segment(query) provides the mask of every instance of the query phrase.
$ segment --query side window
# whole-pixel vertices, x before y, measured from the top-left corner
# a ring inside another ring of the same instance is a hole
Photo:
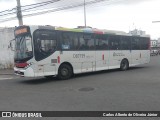
[[[137,37],[133,37],[132,40],[131,44],[132,42],[132,50],[140,50],[140,39]]]
[[[72,38],[73,46],[73,50],[77,50],[79,48],[78,45],[79,47],[78,42],[78,37],[77,33],[73,35]]]
[[[63,32],[62,35],[62,47],[61,45],[62,49],[63,50],[68,50],[72,49],[72,44],[71,33],[65,32]]]
[[[96,50],[108,50],[109,49],[108,46],[109,46],[108,37],[104,35],[96,35],[96,39],[95,37],[96,43]]]
[[[62,40],[61,48],[62,46],[62,50],[74,50],[78,49],[78,37],[76,33],[68,32],[62,32],[62,38],[61,42]]]
[[[86,45],[83,35],[80,35],[79,38],[79,50],[86,50]]]
[[[91,34],[83,34],[85,35],[81,34],[79,36],[79,50],[94,50],[94,40]]]
[[[84,34],[84,39],[86,43],[87,49],[90,50],[94,50],[95,46],[94,48],[94,39],[91,34],[86,34],[85,36]]]
[[[140,43],[141,41],[141,49],[144,50],[148,50],[149,48],[150,43],[149,38],[141,38]]]
[[[38,39],[39,45],[39,49],[41,52],[48,53],[53,51],[54,49],[55,51],[56,45],[56,41],[54,40],[48,40],[50,39],[43,40],[45,39],[42,40]]]
[[[38,62],[39,61],[47,57],[53,53],[54,52],[55,52],[57,45],[56,37],[56,33],[55,31],[47,30],[38,30],[34,32],[34,42],[35,54],[35,58]]]
[[[124,50],[130,50],[131,48],[131,37],[127,36],[122,36],[121,41],[121,49]]]
[[[120,50],[121,49],[120,38],[122,37],[118,36],[110,36],[109,39],[109,46],[110,50]]]

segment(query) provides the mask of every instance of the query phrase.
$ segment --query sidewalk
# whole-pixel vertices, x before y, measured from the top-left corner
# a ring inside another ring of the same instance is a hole
[[[0,69],[0,75],[14,75],[14,70],[12,69]]]

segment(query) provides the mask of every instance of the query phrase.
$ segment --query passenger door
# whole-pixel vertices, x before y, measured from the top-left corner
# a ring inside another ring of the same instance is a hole
[[[81,72],[86,72],[95,71],[95,52],[94,39],[92,34],[88,33],[83,33],[85,34],[80,34],[79,37],[79,49],[78,49],[79,51],[79,55],[82,56],[84,57],[79,57],[79,59],[81,63]]]
[[[100,70],[108,69],[109,63],[109,47],[108,43],[109,45],[108,40],[108,36],[106,35],[97,35],[96,34],[95,39],[96,53],[95,51],[96,55],[96,69],[97,71]]]
[[[35,53],[34,51],[35,56],[35,60],[37,61],[35,65],[36,70],[34,71],[36,71],[35,75],[39,76],[43,76],[54,75],[56,72],[56,67],[55,63],[57,62],[57,58],[53,58],[52,55],[56,50],[57,44],[56,36],[56,32],[52,30],[37,30],[34,34],[34,47]]]

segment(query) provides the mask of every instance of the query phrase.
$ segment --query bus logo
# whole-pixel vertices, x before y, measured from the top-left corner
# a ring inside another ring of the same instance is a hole
[[[11,117],[11,112],[2,112],[2,117]]]

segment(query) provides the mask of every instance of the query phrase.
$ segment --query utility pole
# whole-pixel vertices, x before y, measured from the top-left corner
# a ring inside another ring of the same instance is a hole
[[[21,7],[20,0],[17,0],[17,17],[19,22],[19,26],[22,26],[23,25],[22,14]]]
[[[85,0],[84,1],[84,19],[85,29],[86,27],[86,5]]]

